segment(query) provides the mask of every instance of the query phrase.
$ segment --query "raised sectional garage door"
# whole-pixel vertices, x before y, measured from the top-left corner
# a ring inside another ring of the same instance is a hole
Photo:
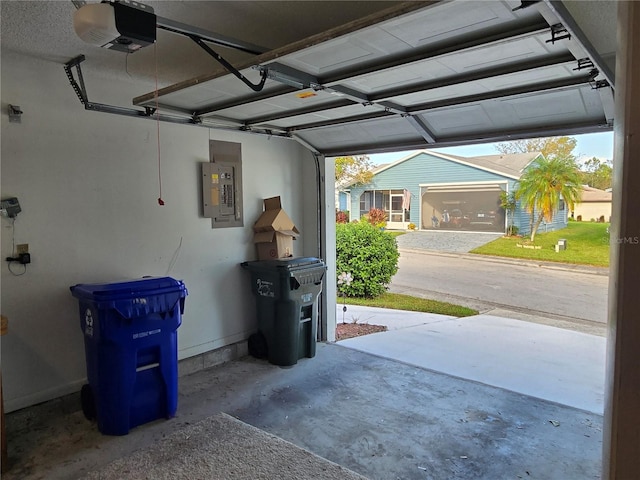
[[[429,148],[525,138],[607,131],[612,129],[613,117],[612,63],[604,62],[591,47],[582,44],[583,36],[566,18],[571,18],[559,2],[486,1],[405,2],[352,23],[263,54],[237,65],[239,75],[261,91],[254,91],[232,74],[220,71],[176,84],[135,98],[133,104],[178,115],[195,124],[289,138],[324,156],[335,156]],[[605,2],[589,2],[603,10],[597,17],[605,32],[615,31],[615,15],[612,22]]]

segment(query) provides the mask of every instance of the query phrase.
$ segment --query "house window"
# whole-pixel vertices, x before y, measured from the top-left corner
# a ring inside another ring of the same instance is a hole
[[[360,199],[360,217],[368,213],[371,208],[383,208],[383,193],[380,191],[366,191],[361,194]]]
[[[360,216],[369,211],[371,207],[372,201],[372,192],[368,191],[367,192],[363,192],[360,197]]]
[[[560,199],[559,202],[559,211],[564,211],[565,209],[565,201],[562,199]]]
[[[404,221],[404,212],[402,208],[402,197],[404,190],[395,189],[397,190],[386,190],[366,191],[361,194],[360,199],[360,217],[368,214],[371,208],[382,209],[387,215],[390,222],[400,222]]]

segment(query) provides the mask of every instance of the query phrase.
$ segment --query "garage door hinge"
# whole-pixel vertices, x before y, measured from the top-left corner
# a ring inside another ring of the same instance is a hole
[[[596,80],[589,82],[593,90],[597,90],[601,88],[610,87],[610,83],[605,79],[601,80]]]
[[[591,59],[587,58],[582,58],[577,60],[578,63],[576,68],[573,69],[573,71],[577,71],[588,68],[594,68],[594,64]]]
[[[546,43],[550,43],[554,44],[557,41],[567,39],[571,39],[571,35],[565,27],[560,23],[551,25],[551,39],[547,40]]]

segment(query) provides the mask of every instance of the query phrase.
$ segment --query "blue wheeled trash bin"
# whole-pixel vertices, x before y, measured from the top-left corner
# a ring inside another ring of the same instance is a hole
[[[258,321],[258,332],[249,338],[249,353],[255,357],[268,359],[270,363],[281,366],[290,366],[296,364],[299,359],[306,357],[311,358],[315,356],[316,350],[318,311],[317,301],[322,290],[322,282],[327,268],[322,260],[312,257],[273,260],[244,262],[240,265],[251,272],[251,286],[256,302]]]
[[[70,287],[73,296],[78,299],[80,322],[84,337],[88,384],[83,386],[81,394],[83,412],[88,419],[97,421],[99,432],[109,435],[125,435],[134,427],[161,418],[172,418],[177,410],[177,330],[181,322],[187,290],[183,282],[169,277],[146,277],[136,280],[102,284],[80,284]]]

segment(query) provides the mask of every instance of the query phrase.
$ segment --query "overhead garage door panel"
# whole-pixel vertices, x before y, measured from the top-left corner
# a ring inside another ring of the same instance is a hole
[[[402,148],[402,145],[412,145],[419,146],[423,140],[414,130],[407,130],[405,123],[402,119],[381,119],[372,121],[362,122],[351,125],[337,125],[320,129],[305,130],[296,134],[309,143],[320,142],[326,145],[326,151],[328,155],[338,155],[341,151],[358,152],[366,151],[366,146],[373,142],[389,151],[395,151]]]
[[[240,103],[248,99],[254,99],[257,95],[233,75],[225,75],[205,83],[200,83],[199,81],[191,80],[162,89],[157,101],[162,105],[179,111],[198,112],[205,110],[214,105],[223,105],[229,102]],[[134,104],[149,106],[155,106],[155,95],[153,92],[144,96],[134,99]],[[283,86],[278,82],[267,80],[262,93],[282,91]],[[259,72],[253,69],[247,69],[242,72],[250,81],[257,82],[261,79]]]
[[[241,74],[257,85],[263,75],[268,76],[261,91],[253,91],[232,74],[216,73],[162,89],[134,99],[134,104],[176,111],[199,123],[291,138],[326,156],[435,147],[529,137],[611,130],[612,116],[603,106],[604,90],[613,91],[597,67],[600,59],[587,56],[585,47],[563,29],[561,23],[542,1],[522,9],[518,0],[480,2],[409,2],[384,12],[259,56],[238,67]]]
[[[428,7],[405,18],[387,22],[382,28],[398,38],[413,46],[418,46],[428,44],[435,44],[461,38],[475,32],[490,30],[505,23],[536,17],[538,12],[522,10],[514,12],[512,8],[520,2],[484,1],[486,2],[466,2],[459,4],[448,2]]]
[[[401,145],[418,144],[423,140],[414,130],[407,131],[405,120],[393,118],[388,120],[384,119],[363,122],[351,125],[339,125],[297,132],[301,139],[313,145],[319,143],[326,144],[326,152],[332,152],[334,148],[336,153],[344,150],[346,145],[354,151],[362,151],[372,142],[386,146],[392,150],[399,149]]]
[[[508,98],[491,100],[429,111],[419,115],[437,137],[444,139],[457,136],[490,133],[492,129],[496,132],[505,124],[510,124],[513,129],[527,130],[536,128],[540,123],[540,119],[545,118],[547,128],[555,127],[560,131],[564,126],[581,122],[597,121],[603,114],[603,109],[596,100],[599,94],[587,87],[548,92],[544,94],[527,95]]]
[[[364,108],[360,105],[351,105],[339,108],[323,110],[317,112],[292,116],[280,119],[268,121],[262,124],[272,127],[277,127],[286,128],[298,126],[311,127],[319,123],[329,122],[337,120],[342,124],[344,120],[349,121],[353,119],[354,123],[364,115],[384,115],[384,110],[380,107],[374,107]],[[398,122],[399,126],[405,122]],[[402,128],[406,129],[406,125]]]
[[[585,76],[572,71],[573,63],[563,63],[559,64],[524,72],[493,76],[474,81],[470,80],[459,83],[448,83],[446,78],[438,83],[446,83],[444,85],[392,97],[394,102],[410,109],[417,108],[422,105],[440,101],[453,104],[462,102],[466,98],[474,95],[489,94],[496,98],[501,98],[515,89],[530,90],[531,85],[545,85],[563,78],[568,83],[573,83],[568,79],[575,78],[578,85],[581,83],[579,79]],[[540,90],[536,88],[532,93],[536,93]]]

